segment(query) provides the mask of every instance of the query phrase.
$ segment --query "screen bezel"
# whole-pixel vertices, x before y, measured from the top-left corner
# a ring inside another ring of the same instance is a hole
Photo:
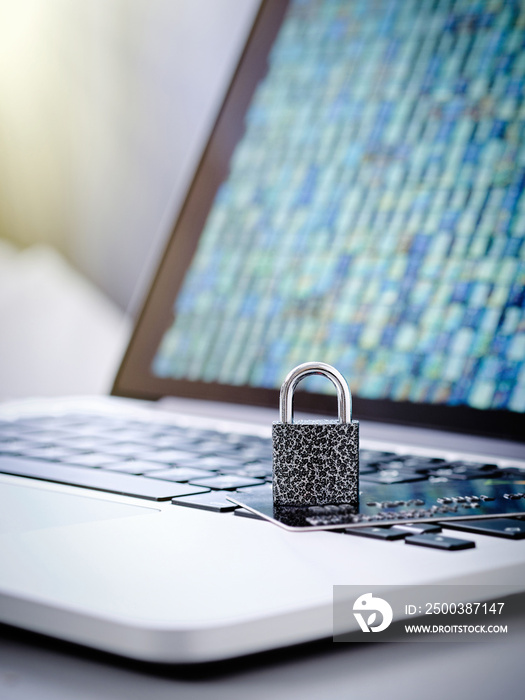
[[[173,318],[173,304],[194,254],[217,190],[228,174],[230,158],[244,131],[244,116],[257,85],[267,72],[267,58],[288,6],[288,0],[263,0],[220,110],[176,221],[159,266],[136,323],[131,339],[112,388],[112,395],[152,400],[173,396],[276,408],[279,400],[279,390],[162,378],[152,375],[151,364],[163,335]],[[438,405],[366,399],[354,396],[354,418],[486,435],[525,442],[524,414],[503,410],[479,410],[465,406]],[[331,395],[297,391],[295,404],[297,409],[322,414],[334,412],[335,402]],[[305,356],[304,361],[323,360]]]

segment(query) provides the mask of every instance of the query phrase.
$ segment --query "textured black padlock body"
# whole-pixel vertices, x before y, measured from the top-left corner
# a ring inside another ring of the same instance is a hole
[[[313,422],[303,423],[274,423],[272,428],[273,446],[273,498],[276,505],[321,505],[346,503],[358,507],[359,489],[359,424],[357,420],[350,423]]]

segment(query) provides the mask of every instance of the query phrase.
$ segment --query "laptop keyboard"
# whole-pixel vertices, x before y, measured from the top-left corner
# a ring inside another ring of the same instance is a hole
[[[89,415],[67,415],[51,418],[47,416],[0,422],[0,472],[155,501],[171,501],[176,505],[203,509],[220,513],[234,511],[238,508],[225,498],[228,493],[265,486],[272,481],[272,444],[270,438],[200,429]],[[490,477],[515,478],[521,471],[517,468],[499,468],[496,464],[467,461],[447,461],[441,458],[363,449],[360,453],[360,480],[362,484],[396,484],[430,480],[462,481]],[[408,533],[403,536],[423,546],[443,547],[443,540],[435,539],[435,533]],[[387,540],[399,537],[386,537],[382,528],[370,528],[369,536]]]
[[[217,431],[112,419],[104,417],[75,415],[50,419],[46,417],[0,422],[0,472],[157,501],[165,501],[176,497],[230,491],[262,485],[271,480],[272,464],[272,449],[270,440],[253,436],[221,433]]]

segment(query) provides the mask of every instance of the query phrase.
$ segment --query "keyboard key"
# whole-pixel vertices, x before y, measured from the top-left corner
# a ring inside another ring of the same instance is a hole
[[[156,436],[149,441],[149,447],[153,446],[158,449],[172,449],[194,453],[196,448],[195,441],[180,435],[163,435],[161,436]]]
[[[240,470],[235,473],[239,476],[246,476],[256,478],[261,478],[270,477],[272,474],[272,466],[263,464],[252,463],[246,465]]]
[[[525,539],[525,521],[516,520],[511,518],[499,518],[495,519],[458,521],[447,521],[443,526],[447,528],[460,531],[476,533],[509,539]]]
[[[172,499],[172,504],[176,505],[216,512],[231,512],[237,509],[239,506],[227,500],[224,495],[213,491],[205,493],[186,497],[179,497]]]
[[[393,526],[393,530],[401,531],[408,535],[415,535],[429,533],[437,533],[441,532],[441,526],[431,523],[409,523],[405,524],[398,524]]]
[[[157,451],[151,451],[143,452],[137,455],[137,458],[146,461],[151,461],[174,465],[179,464],[183,465],[189,462],[194,462],[199,459],[194,453],[181,450],[159,450]]]
[[[225,441],[230,445],[238,449],[251,445],[260,444],[256,441],[259,439],[253,436],[237,434],[235,433],[224,434]]]
[[[365,527],[361,528],[352,528],[344,530],[344,534],[350,535],[354,535],[376,539],[379,539],[389,541],[404,539],[409,534],[389,527]]]
[[[217,475],[214,472],[190,468],[175,468],[158,471],[159,466],[157,463],[154,467],[156,471],[151,471],[146,475],[150,478],[155,478],[178,482],[185,482],[194,479],[212,477]]]
[[[25,439],[27,436],[21,431],[11,425],[0,428],[0,441],[16,440]]]
[[[94,436],[78,436],[76,437],[70,436],[66,438],[61,438],[54,443],[60,446],[71,447],[88,452],[98,451],[102,449],[105,450],[106,446],[112,444],[110,441]]]
[[[246,445],[245,447],[241,448],[238,452],[240,458],[247,462],[252,462],[257,459],[267,460],[271,460],[273,456],[273,449],[271,445],[267,446],[255,445]]]
[[[241,458],[234,458],[227,456],[215,455],[217,456],[206,456],[197,458],[199,466],[201,466],[205,469],[217,471],[228,471],[242,469],[245,465],[245,461]]]
[[[217,440],[213,441],[208,441],[195,444],[200,454],[213,456],[216,455],[223,455],[228,456],[237,454],[238,452],[235,446],[229,443],[225,440]]]
[[[76,450],[71,448],[58,446],[53,446],[45,447],[41,447],[29,449],[24,451],[23,456],[33,459],[41,459],[53,461],[63,461],[78,457],[84,453],[80,450]]]
[[[234,490],[238,488],[253,486],[263,485],[264,482],[260,479],[258,479],[233,475],[225,475],[211,478],[199,479],[195,479],[191,481],[192,484],[209,488],[215,490]]]
[[[212,465],[207,465],[206,468],[213,472],[215,476],[224,475],[231,475],[256,476],[254,475],[245,474],[245,469],[246,465],[243,463],[237,463],[234,465],[223,465],[219,468],[215,469]],[[202,462],[202,460],[199,460],[190,466],[197,468]],[[264,478],[263,476],[260,478]]]
[[[74,466],[57,463],[9,457],[0,457],[0,472],[3,473],[97,490],[128,496],[132,496],[157,501],[169,500],[176,496],[204,493],[209,489],[186,484],[180,484],[121,473]]]
[[[154,444],[154,438],[151,432],[147,430],[123,428],[111,428],[106,430],[101,426],[99,429],[99,434],[106,439],[110,439],[115,443],[144,443],[148,445]]]
[[[103,469],[124,473],[140,475],[143,474],[150,476],[150,472],[159,471],[159,463],[149,462],[138,460],[129,460],[127,461],[121,461],[109,464]]]
[[[117,463],[121,461],[118,457],[113,456],[100,453],[88,453],[80,455],[67,457],[67,464],[70,464],[80,466],[98,468],[105,467],[113,463]]]
[[[405,542],[407,544],[451,551],[471,548],[475,548],[475,542],[471,541],[453,538],[438,534],[430,534],[417,535],[406,537]]]
[[[224,436],[224,433],[219,433],[221,432],[200,428],[183,428],[185,439],[190,439],[196,442],[201,442],[213,440],[217,439],[218,436]]]
[[[127,457],[133,458],[142,453],[150,447],[150,443],[135,443],[123,442],[121,443],[112,443],[104,446],[103,451],[109,455],[113,455],[124,458]]]
[[[419,473],[426,473],[446,463],[444,459],[434,458],[419,457],[413,456],[403,460],[403,470],[410,470]]]
[[[8,440],[10,441],[0,442],[0,454],[23,455],[27,450],[35,449],[35,443],[30,443],[26,441],[12,440]]]

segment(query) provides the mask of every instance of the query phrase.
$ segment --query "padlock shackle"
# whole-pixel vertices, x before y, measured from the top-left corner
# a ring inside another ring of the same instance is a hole
[[[334,385],[337,391],[339,422],[344,423],[351,423],[352,417],[352,400],[350,391],[346,381],[339,371],[330,365],[320,362],[308,362],[297,366],[286,377],[282,385],[280,393],[280,423],[293,423],[293,398],[295,390],[299,382],[304,378],[311,375],[322,375],[329,379]]]

